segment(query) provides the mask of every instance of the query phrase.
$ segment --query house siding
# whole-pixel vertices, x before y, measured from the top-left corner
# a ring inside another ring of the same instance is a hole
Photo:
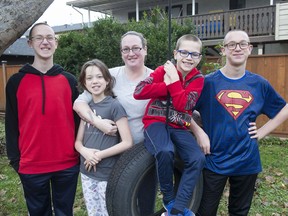
[[[277,4],[276,7],[276,22],[275,35],[275,39],[278,40],[288,40],[288,3],[283,3],[281,4]]]

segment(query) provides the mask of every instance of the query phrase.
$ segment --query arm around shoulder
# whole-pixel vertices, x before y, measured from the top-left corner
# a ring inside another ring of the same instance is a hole
[[[92,124],[93,120],[91,117],[92,112],[88,104],[92,99],[92,98],[91,94],[87,91],[86,90],[81,94],[80,94],[76,100],[75,100],[73,105],[73,109],[83,120]]]
[[[91,109],[88,104],[92,99],[91,95],[89,96],[90,93],[84,91],[75,101],[73,105],[73,108],[81,118],[82,119],[87,122],[94,126],[106,134],[113,135],[117,132],[117,127],[116,127],[114,122],[110,120],[106,119],[99,119]]]

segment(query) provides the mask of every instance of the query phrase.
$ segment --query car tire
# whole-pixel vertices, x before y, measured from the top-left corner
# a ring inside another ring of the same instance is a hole
[[[106,192],[106,199],[107,209],[110,216],[141,216],[138,204],[137,204],[139,188],[143,183],[143,179],[152,172],[156,172],[155,167],[155,160],[151,154],[147,151],[143,143],[135,145],[130,149],[123,153],[115,165],[108,181]],[[194,189],[193,195],[189,203],[189,208],[194,212],[196,212],[200,204],[201,199],[202,195],[203,181],[202,175],[201,175],[197,184]],[[176,158],[175,163],[174,178],[176,189],[181,177],[182,164],[180,160]],[[164,210],[163,208],[156,211],[148,216],[160,216]]]

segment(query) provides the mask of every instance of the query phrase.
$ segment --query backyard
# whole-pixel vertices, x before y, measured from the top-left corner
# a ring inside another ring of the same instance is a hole
[[[251,210],[249,215],[254,216],[284,216],[288,215],[288,156],[288,140],[282,140],[278,138],[269,138],[261,141],[260,148],[263,166],[263,171],[259,176]],[[4,147],[5,143],[3,118],[0,118],[0,216],[26,216],[27,214],[20,181],[14,170],[9,166]],[[74,216],[82,216],[87,215],[81,191],[81,184],[79,180],[74,209]],[[218,213],[219,216],[227,216],[227,207],[228,185],[226,190],[225,190]]]

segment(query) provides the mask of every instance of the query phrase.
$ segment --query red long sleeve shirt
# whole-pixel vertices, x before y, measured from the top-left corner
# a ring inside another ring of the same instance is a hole
[[[187,129],[185,125],[186,121],[190,123],[192,116],[192,111],[197,101],[201,94],[204,83],[204,76],[195,68],[190,72],[186,76],[184,80],[182,75],[178,70],[179,80],[166,86],[164,79],[165,72],[163,66],[159,66],[153,73],[151,73],[149,77],[142,81],[136,86],[134,94],[134,99],[151,99],[147,105],[143,119],[144,127],[147,128],[151,124],[155,122],[166,122],[167,102],[168,91],[170,95],[170,99],[169,114],[168,116],[169,120],[169,125],[176,128],[180,128]]]
[[[79,118],[72,108],[73,102],[78,97],[77,82],[74,76],[64,71],[64,69],[58,65],[54,65],[46,74],[43,74],[31,66],[27,64],[17,73],[12,76],[9,80],[6,87],[6,113],[5,117],[7,154],[11,164],[17,172],[24,174],[35,174],[52,172],[67,169],[79,163],[79,156],[74,147],[76,129],[79,122]]]

